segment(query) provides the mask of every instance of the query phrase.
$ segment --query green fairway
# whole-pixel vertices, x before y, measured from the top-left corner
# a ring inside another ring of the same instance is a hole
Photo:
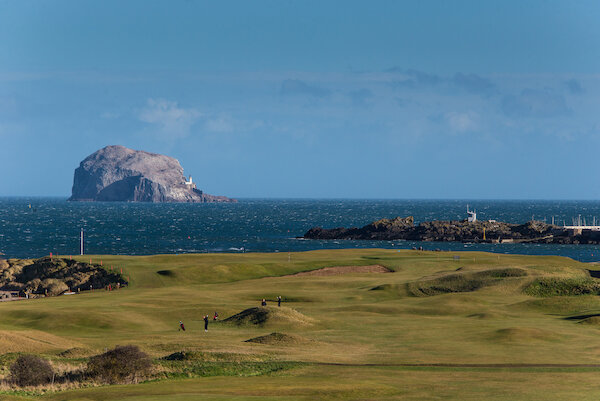
[[[80,258],[120,270],[129,279],[130,287],[110,292],[104,290],[25,301],[0,303],[0,348],[3,373],[16,352],[43,354],[56,365],[72,366],[85,363],[86,358],[118,345],[136,344],[153,357],[163,375],[152,381],[138,384],[51,391],[44,395],[20,394],[5,388],[4,399],[95,400],[226,400],[392,399],[521,400],[594,400],[600,397],[597,381],[600,369],[600,304],[598,280],[589,277],[589,265],[558,257],[504,255],[469,252],[429,252],[370,249],[366,250],[332,250],[297,253],[128,256],[93,255]],[[393,272],[298,276],[292,274],[328,266],[382,265]],[[160,358],[184,350],[186,361],[166,361]],[[202,316],[211,317],[208,333],[204,331]],[[267,307],[235,314],[260,306],[260,299],[267,298]],[[276,296],[283,296],[282,308],[276,307]],[[184,321],[187,331],[178,331],[178,321]],[[221,321],[214,323],[211,316],[217,310]]]

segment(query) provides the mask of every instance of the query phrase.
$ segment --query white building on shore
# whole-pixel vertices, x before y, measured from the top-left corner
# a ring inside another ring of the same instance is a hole
[[[191,190],[196,188],[196,186],[193,182],[192,176],[190,175],[188,179],[188,180],[185,181],[185,185]]]
[[[476,212],[475,210],[471,211],[470,212],[469,207],[467,204],[467,221],[470,223],[476,222]]]

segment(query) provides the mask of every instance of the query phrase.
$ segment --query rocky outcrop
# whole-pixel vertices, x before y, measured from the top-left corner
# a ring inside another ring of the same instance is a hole
[[[33,297],[47,295],[45,296],[59,295],[67,291],[74,291],[106,288],[109,284],[113,288],[118,288],[127,284],[122,275],[115,272],[110,272],[98,265],[94,265],[69,259],[46,257],[34,260],[26,259],[10,259],[6,261],[0,260],[0,293],[16,291],[23,295],[26,293]]]
[[[519,242],[542,243],[578,244],[600,244],[600,232],[587,230],[578,233],[565,228],[536,221],[531,221],[524,224],[515,224],[492,221],[483,221],[469,222],[465,220],[459,221],[433,221],[423,222],[415,227],[412,217],[398,218],[392,219],[382,219],[359,228],[354,227],[348,228],[341,227],[329,229],[318,227],[310,228],[302,238],[312,239],[384,240],[438,241],[443,242],[455,241],[460,242]]]
[[[183,169],[176,159],[163,155],[141,151],[132,150],[122,146],[108,146],[90,155],[80,163],[79,167],[75,170],[71,201],[117,201],[150,202],[236,202],[224,196],[217,196],[206,194],[196,188],[195,184],[186,180],[183,174]]]

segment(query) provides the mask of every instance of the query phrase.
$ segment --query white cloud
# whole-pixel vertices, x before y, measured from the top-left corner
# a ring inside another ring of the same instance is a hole
[[[444,116],[447,123],[453,131],[458,132],[467,132],[475,130],[477,127],[477,121],[476,123],[477,115],[472,112],[447,112]]]
[[[193,108],[180,108],[177,102],[170,101],[163,99],[151,99],[147,99],[147,104],[145,108],[141,109],[137,115],[140,121],[157,126],[160,134],[169,138],[180,138],[188,135],[191,127],[202,115],[199,111]]]
[[[207,131],[225,133],[231,132],[235,129],[232,122],[229,118],[223,117],[217,117],[207,120],[204,127]]]

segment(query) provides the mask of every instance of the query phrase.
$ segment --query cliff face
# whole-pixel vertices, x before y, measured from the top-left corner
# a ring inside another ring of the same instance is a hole
[[[123,201],[146,202],[235,202],[235,200],[224,197],[205,194],[193,185],[187,185],[181,165],[176,159],[163,155],[129,149],[122,146],[108,146],[90,155],[80,163],[79,167],[75,170],[71,201]]]

